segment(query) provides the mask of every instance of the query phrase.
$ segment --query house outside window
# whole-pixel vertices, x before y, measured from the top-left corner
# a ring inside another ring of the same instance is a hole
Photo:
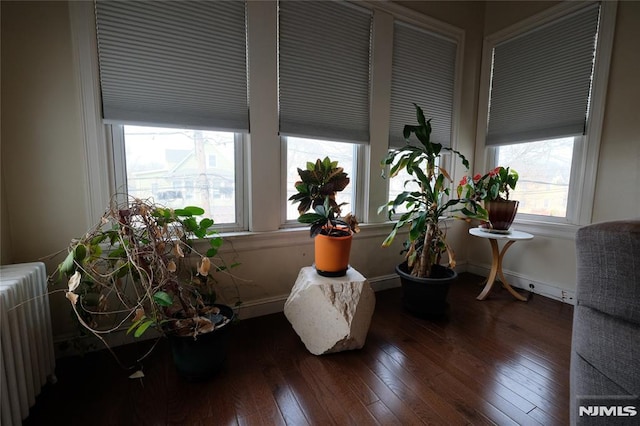
[[[121,133],[124,145],[126,168],[126,188],[129,195],[144,199],[149,198],[170,208],[179,208],[189,205],[194,205],[204,208],[206,217],[211,217],[218,224],[233,224],[237,221],[238,199],[236,194],[237,134],[228,132],[123,125],[113,127],[116,133]]]
[[[342,216],[353,211],[356,204],[354,188],[357,181],[357,175],[356,170],[358,145],[353,144],[293,137],[286,137],[287,155],[287,173],[286,184],[287,198],[296,193],[295,182],[299,180],[298,168],[305,169],[307,162],[325,158],[327,155],[333,161],[337,161],[339,166],[343,168],[350,178],[350,183],[345,189],[336,194],[336,200],[338,204],[347,203],[342,209]],[[298,217],[297,205],[288,201],[286,212],[286,222],[295,221]]]

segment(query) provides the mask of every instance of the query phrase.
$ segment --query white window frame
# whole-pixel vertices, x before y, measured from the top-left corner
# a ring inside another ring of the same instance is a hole
[[[571,191],[571,188],[580,183],[581,175],[584,168],[580,166],[581,162],[576,160],[584,157],[587,140],[587,136],[574,136],[574,140],[572,156],[572,161],[570,173],[570,181],[567,199],[566,213],[565,217],[540,215],[522,213],[518,213],[516,223],[531,224],[539,223],[552,224],[557,224],[570,226],[575,224],[577,225],[579,221],[579,214],[578,207],[579,199],[577,191]],[[498,154],[499,146],[492,146],[487,148],[488,154],[487,171],[504,164],[498,164]]]
[[[364,144],[353,143],[353,150],[354,155],[353,168],[349,176],[353,192],[352,200],[344,213],[351,212],[359,221],[362,216],[361,212],[364,210],[364,198],[361,193],[364,187],[363,170],[363,160]],[[308,227],[306,224],[302,224],[295,219],[287,219],[287,206],[291,203],[288,199],[287,174],[288,153],[287,140],[287,136],[281,136],[281,150],[282,154],[281,165],[281,199],[284,201],[281,213],[281,228]],[[329,143],[334,142],[349,143],[342,141],[336,141],[314,138],[317,140],[322,140]],[[311,158],[306,161],[314,161],[316,158]],[[303,168],[305,164],[300,164],[299,167]],[[327,152],[327,154],[331,159],[331,154]]]
[[[74,60],[80,76],[80,87],[84,126],[83,135],[85,142],[85,155],[88,177],[87,197],[88,201],[87,210],[89,217],[97,221],[103,214],[105,208],[111,200],[111,194],[126,194],[126,163],[124,143],[124,125],[105,124],[102,119],[100,96],[98,56],[94,6],[93,2],[70,2],[69,9],[71,26]],[[248,199],[245,188],[246,161],[245,156],[247,139],[243,134],[235,133],[235,182],[236,188],[235,199],[236,223],[215,225],[220,231],[243,231],[248,229],[248,217],[247,213]]]
[[[575,140],[566,218],[555,218],[548,216],[517,214],[515,222],[519,229],[535,232],[537,235],[558,236],[564,238],[573,238],[578,227],[591,223],[595,191],[596,177],[608,80],[609,67],[612,49],[617,7],[617,0],[602,1],[598,31],[598,38],[590,101],[590,109],[585,135]],[[479,98],[475,170],[479,172],[488,170],[496,166],[497,148],[486,146],[487,119],[490,91],[492,52],[496,44],[538,27],[584,7],[584,2],[564,2],[485,38],[483,48],[480,94]]]
[[[235,199],[235,222],[231,223],[214,224],[214,228],[220,231],[228,232],[237,231],[243,231],[247,230],[248,224],[246,215],[244,213],[246,210],[246,200],[244,186],[244,152],[245,138],[243,133],[234,133],[234,151],[235,189],[234,193]],[[112,158],[114,158],[113,167],[114,172],[113,179],[117,190],[116,194],[128,194],[125,149],[124,124],[106,124],[110,135],[107,139],[107,144],[110,148]]]

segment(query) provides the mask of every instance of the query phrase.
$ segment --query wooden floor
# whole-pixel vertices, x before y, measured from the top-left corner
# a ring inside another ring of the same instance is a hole
[[[476,301],[481,277],[462,273],[449,295],[450,309],[447,318],[436,320],[417,319],[403,312],[400,306],[401,289],[392,289],[376,293],[376,309],[364,349],[317,357],[308,353],[282,313],[241,321],[236,323],[226,368],[208,383],[188,383],[176,376],[167,346],[162,344],[144,364],[145,379],[131,380],[103,350],[83,357],[58,359],[58,383],[44,388],[24,425],[32,425],[313,425],[520,424],[565,425],[569,423],[569,362],[573,307],[535,294],[528,302],[518,302],[503,289],[495,288],[486,301]],[[124,356],[133,356],[144,348],[131,345],[117,349]]]

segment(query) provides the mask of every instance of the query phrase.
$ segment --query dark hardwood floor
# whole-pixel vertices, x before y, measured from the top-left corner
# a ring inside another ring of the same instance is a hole
[[[24,425],[32,425],[317,425],[512,424],[565,425],[569,423],[569,362],[573,307],[535,294],[527,303],[516,301],[505,289],[495,288],[486,301],[476,301],[482,277],[462,273],[449,293],[450,310],[446,318],[434,320],[418,319],[402,311],[400,304],[400,288],[376,292],[376,307],[365,346],[360,350],[315,357],[307,351],[282,313],[240,321],[235,327],[226,365],[222,372],[207,383],[187,383],[176,375],[166,344],[162,343],[144,364],[145,378],[141,380],[128,379],[129,372],[122,370],[104,350],[81,357],[59,359],[57,363],[58,384],[45,386]],[[144,349],[143,343],[117,348],[118,353],[131,359]]]

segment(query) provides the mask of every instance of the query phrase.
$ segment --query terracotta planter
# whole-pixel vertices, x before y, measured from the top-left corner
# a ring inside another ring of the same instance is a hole
[[[318,274],[322,276],[333,277],[345,276],[349,265],[349,260],[352,237],[351,231],[343,230],[346,235],[340,236],[330,236],[319,234],[315,237],[315,267]]]
[[[400,277],[403,292],[402,299],[403,306],[405,310],[414,315],[420,317],[430,317],[439,316],[445,314],[448,308],[447,297],[451,283],[455,281],[457,277],[457,273],[452,269],[439,265],[434,265],[432,272],[432,276],[428,278],[420,278],[410,275],[406,261],[396,267],[396,271]]]
[[[485,201],[484,204],[489,216],[489,225],[490,229],[505,231],[509,229],[515,218],[518,209],[519,201],[511,200],[496,200],[492,201]]]

